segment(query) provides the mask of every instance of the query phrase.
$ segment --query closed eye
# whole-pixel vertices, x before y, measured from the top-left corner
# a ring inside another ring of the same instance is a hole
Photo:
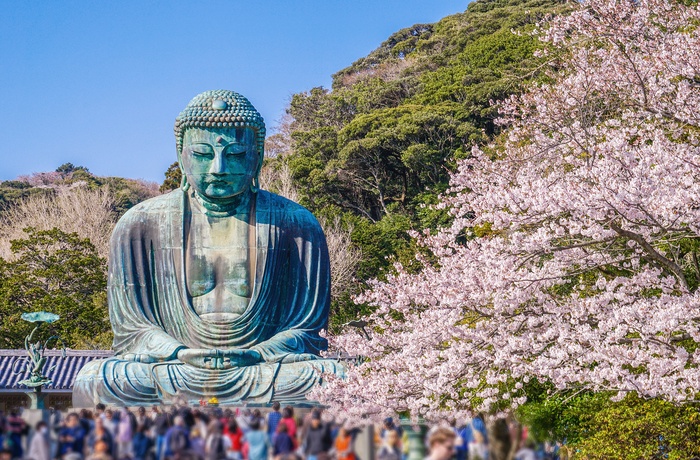
[[[224,153],[228,155],[239,155],[243,154],[247,152],[247,148],[246,144],[233,142],[227,145],[224,150]]]
[[[214,155],[214,150],[212,146],[208,144],[202,143],[197,143],[199,144],[194,144],[190,146],[190,148],[193,154],[199,156],[209,156]]]

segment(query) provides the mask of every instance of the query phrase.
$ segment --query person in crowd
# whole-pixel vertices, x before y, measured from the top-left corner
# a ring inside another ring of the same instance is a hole
[[[146,460],[150,458],[151,450],[153,446],[153,440],[148,435],[149,428],[147,424],[143,423],[137,425],[136,433],[133,436],[131,453],[133,453],[133,460]],[[145,408],[144,413],[145,415]]]
[[[79,413],[79,422],[85,433],[89,433],[93,430],[94,426],[93,413],[86,409],[81,409]]]
[[[126,459],[132,457],[132,440],[136,423],[134,415],[124,407],[119,411],[119,420],[117,424],[117,447],[116,452],[118,459]]]
[[[277,428],[280,421],[282,417],[280,410],[280,402],[275,401],[272,406],[272,411],[269,412],[266,417],[266,430],[271,442],[274,442],[274,437],[277,432]]]
[[[270,450],[271,445],[268,436],[262,429],[261,423],[262,417],[253,419],[250,425],[250,429],[244,436],[243,440],[247,447],[247,460],[267,460]]]
[[[106,429],[104,421],[102,418],[96,418],[94,429],[88,436],[88,446],[91,453],[96,453],[95,448],[98,443],[105,444],[107,447],[106,454],[113,457],[114,451],[114,441],[111,433]]]
[[[265,429],[264,428],[265,418],[262,413],[263,412],[259,409],[254,409],[251,414],[250,423],[257,422],[260,427],[261,430]]]
[[[163,460],[165,449],[165,437],[167,432],[171,425],[169,415],[164,411],[159,410],[158,406],[153,406],[152,408],[153,432],[155,436],[156,452],[156,460]]]
[[[106,409],[103,414],[102,418],[104,423],[104,427],[111,433],[112,439],[116,439],[117,432],[118,422],[117,418],[114,413],[111,409]]]
[[[534,450],[536,446],[534,442],[530,439],[525,441],[525,445],[518,450],[515,455],[515,460],[537,460],[537,456],[535,450]]]
[[[179,415],[174,417],[173,426],[168,429],[165,436],[165,457],[169,459],[178,458],[186,451],[189,450],[190,446],[189,434],[183,417]]]
[[[278,460],[304,460],[300,455],[295,452],[290,452],[290,453],[280,456]]]
[[[295,448],[295,443],[288,433],[288,426],[284,423],[279,423],[272,442],[273,446],[273,454],[275,458],[281,458],[293,452]]]
[[[27,460],[51,460],[51,453],[49,439],[49,433],[47,424],[41,420],[35,427],[35,432],[31,439],[26,457]]]
[[[212,420],[207,430],[207,437],[205,438],[204,453],[204,460],[227,460],[227,453],[231,447],[231,442],[229,437],[223,435],[223,426],[219,420]]]
[[[109,446],[103,441],[99,441],[94,444],[93,453],[88,456],[86,460],[113,460],[113,456],[109,454]]]
[[[473,430],[472,435],[472,440],[469,444],[468,449],[468,460],[487,460],[488,452],[488,446],[485,438],[479,430]]]
[[[65,426],[59,431],[59,443],[58,456],[68,456],[68,454],[77,454],[82,456],[84,447],[84,442],[86,434],[80,425],[78,415],[75,413],[70,413],[66,419]]]
[[[208,429],[209,419],[206,413],[205,413],[197,409],[193,411],[194,426],[193,424],[192,429],[196,428],[199,432],[201,436],[202,442],[206,438]]]
[[[348,430],[346,426],[341,425],[335,438],[333,445],[336,460],[356,460],[356,456],[354,450],[354,433]]]
[[[145,426],[145,432],[148,432],[151,428],[153,424],[153,420],[147,415],[145,407],[142,406],[137,408],[137,413],[135,418],[136,424],[136,430],[140,426]]]
[[[456,432],[457,436],[456,449],[455,460],[467,460],[469,455],[468,449],[472,436],[471,420],[457,428]]]
[[[430,435],[428,443],[430,449],[430,453],[426,460],[448,460],[452,458],[454,454],[456,434],[452,429],[444,427],[439,427]]]
[[[183,418],[185,425],[187,429],[191,429],[195,423],[194,414],[190,407],[183,404],[175,407],[175,415],[179,415]]]
[[[383,439],[388,431],[393,431],[391,430],[397,431],[400,440],[403,434],[403,431],[401,427],[395,423],[393,417],[388,417],[384,419],[381,434],[381,438]]]
[[[205,446],[205,437],[203,436],[199,426],[196,425],[191,428],[190,433],[190,448],[191,452],[201,458],[204,456]]]
[[[377,460],[402,460],[402,452],[400,448],[400,437],[398,431],[394,429],[385,430],[382,445],[377,452]]]
[[[312,412],[310,427],[306,430],[302,445],[302,451],[307,460],[317,460],[318,456],[323,456],[330,450],[332,443],[329,431],[326,425],[321,422],[321,413],[317,410],[312,411]]]
[[[25,422],[16,411],[11,411],[5,422],[5,431],[6,429],[5,441],[6,447],[13,452],[13,458],[21,458],[23,454],[22,443],[23,445],[23,436],[26,435],[27,427]]]
[[[95,407],[95,418],[104,418],[106,409],[106,407],[103,403],[98,403]]]
[[[241,430],[243,434],[250,430],[250,424],[252,417],[252,412],[247,407],[242,411],[237,408],[235,416],[238,426]]]
[[[281,423],[284,423],[287,427],[287,433],[294,443],[295,449],[297,446],[296,438],[297,434],[297,426],[296,421],[294,418],[294,412],[292,406],[286,406],[282,412],[282,416]]]
[[[242,444],[243,432],[239,426],[235,416],[231,415],[225,428],[224,435],[228,437],[230,441],[230,446],[226,457],[232,460],[242,460]]]

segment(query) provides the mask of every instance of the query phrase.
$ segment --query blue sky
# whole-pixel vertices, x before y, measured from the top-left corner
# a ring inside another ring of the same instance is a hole
[[[153,1],[149,0],[81,1],[0,0],[0,132],[2,155],[0,181],[39,171],[50,171],[66,161],[87,167],[97,175],[111,175],[161,181],[166,167],[175,160],[175,145],[172,129],[175,117],[193,96],[207,89],[232,89],[248,97],[263,115],[270,129],[281,116],[291,94],[318,86],[330,86],[332,74],[373,50],[393,32],[416,23],[428,23],[465,10],[469,0],[305,0]]]

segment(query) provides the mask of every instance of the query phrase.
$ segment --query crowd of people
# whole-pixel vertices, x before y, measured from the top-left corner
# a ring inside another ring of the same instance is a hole
[[[49,420],[39,422],[31,431],[21,416],[14,412],[5,416],[0,412],[0,460],[30,459],[37,460],[275,460],[374,460],[370,458],[361,459],[355,450],[355,440],[360,430],[335,421],[319,409],[313,409],[298,415],[292,407],[282,407],[277,402],[264,414],[258,409],[226,409],[210,406],[191,408],[184,405],[167,407],[154,406],[148,410],[142,406],[131,412],[128,408],[112,409],[99,404],[94,411],[84,410],[64,414],[51,410]],[[436,426],[429,430],[425,439],[429,460],[488,460],[488,435],[483,418],[477,417],[462,425]],[[378,460],[407,460],[409,451],[408,433],[390,417],[375,433],[374,457]],[[535,460],[547,458],[524,442],[516,457],[520,460]]]
[[[66,460],[172,460],[200,459],[207,460],[296,460],[302,458],[309,460],[355,460],[353,441],[357,430],[351,430],[323,418],[321,410],[313,409],[298,419],[292,407],[281,408],[276,402],[266,414],[257,409],[223,409],[211,406],[198,408],[183,406],[139,408],[132,412],[126,408],[114,410],[99,404],[94,411],[84,410],[68,413],[64,418],[59,411],[52,411],[50,422],[41,421],[31,431],[19,414],[0,415],[0,460],[22,459],[45,460],[59,459]]]

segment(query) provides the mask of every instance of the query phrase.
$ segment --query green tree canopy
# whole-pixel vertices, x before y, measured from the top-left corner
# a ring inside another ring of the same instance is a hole
[[[98,256],[95,248],[90,241],[57,229],[42,231],[26,228],[26,238],[11,241],[14,260],[0,260],[0,329],[2,333],[2,348],[22,348],[25,336],[31,331],[32,325],[20,319],[22,312],[45,311],[57,314],[62,318],[51,326],[65,342],[68,347],[77,348],[101,346],[108,349],[111,344],[111,335],[106,303],[106,260]]]

